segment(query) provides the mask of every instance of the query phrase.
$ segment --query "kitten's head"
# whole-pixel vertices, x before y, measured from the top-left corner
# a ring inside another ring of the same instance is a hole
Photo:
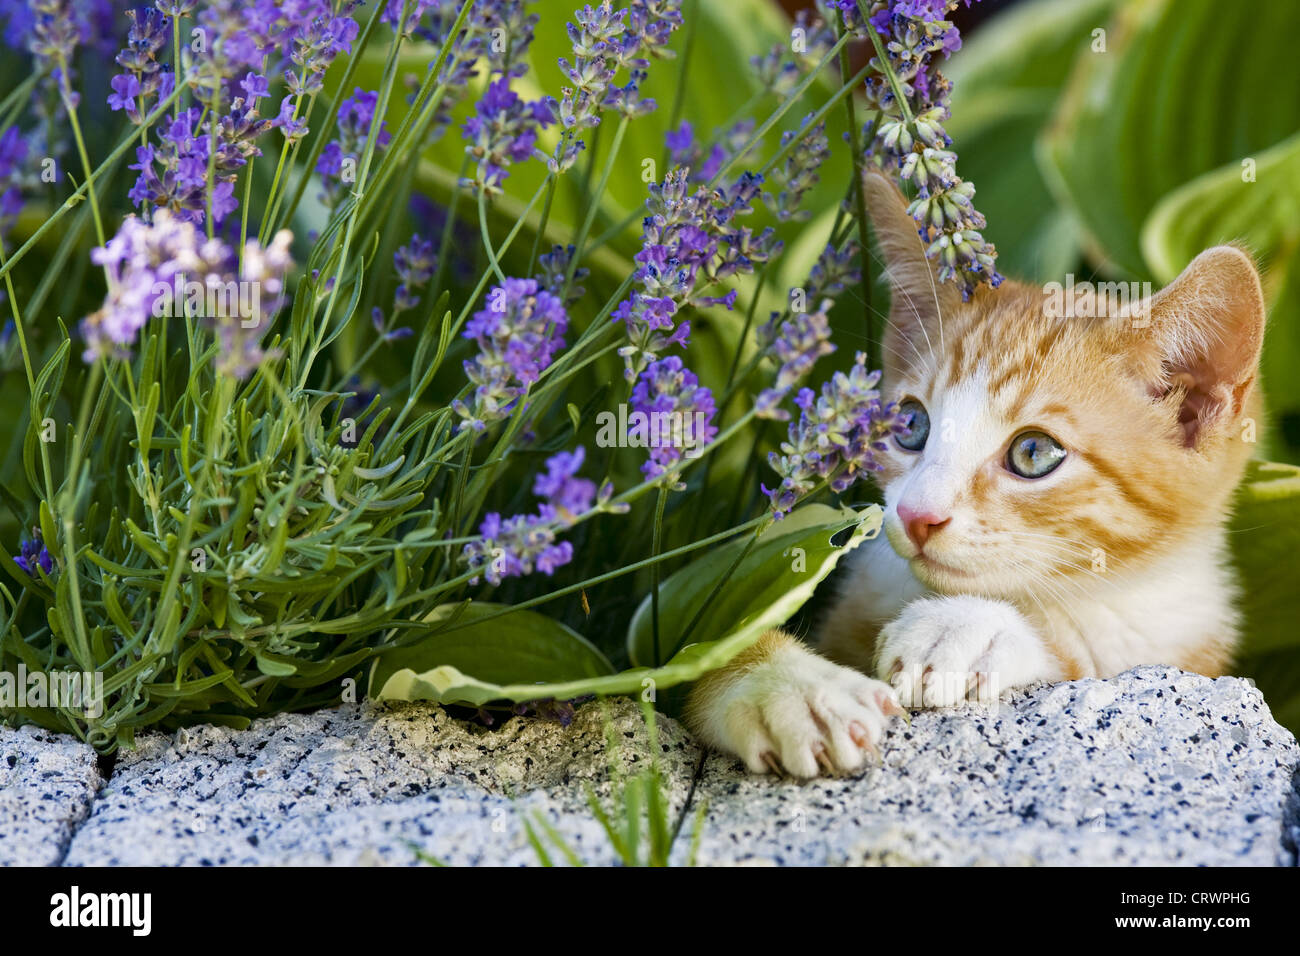
[[[1153,297],[1129,299],[1112,287],[1090,297],[1087,284],[1057,290],[1008,281],[996,289],[982,287],[964,304],[952,282],[938,282],[900,193],[883,175],[865,177],[871,218],[891,283],[891,309],[884,343],[883,395],[914,414],[913,429],[882,454],[888,540],[923,582],[936,590],[1013,597],[1048,579],[1135,569],[1200,537],[1202,547],[1217,547],[1217,531],[1250,454],[1261,409],[1256,386],[1265,304],[1251,257],[1235,247],[1219,246],[1200,254],[1174,282]]]

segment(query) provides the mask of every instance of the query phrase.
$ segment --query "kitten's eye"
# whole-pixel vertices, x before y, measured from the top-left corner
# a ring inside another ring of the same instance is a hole
[[[920,402],[913,399],[906,399],[899,405],[900,414],[905,417],[910,416],[909,431],[896,436],[896,440],[899,446],[910,451],[920,451],[925,447],[930,427],[930,421],[927,412]]]
[[[1030,479],[1042,477],[1053,471],[1065,459],[1066,451],[1063,446],[1052,437],[1041,431],[1031,430],[1022,433],[1014,438],[1008,451],[1007,468],[1015,474]]]

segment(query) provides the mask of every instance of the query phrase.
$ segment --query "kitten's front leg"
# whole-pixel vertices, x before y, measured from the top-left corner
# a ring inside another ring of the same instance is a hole
[[[882,629],[876,641],[875,672],[896,690],[904,707],[945,706],[964,700],[992,701],[1004,690],[1043,680],[1059,680],[1064,677],[1059,663],[1024,616],[1009,603],[974,596],[964,595],[917,599],[905,607],[899,615]]]
[[[692,689],[685,712],[688,725],[703,742],[742,759],[751,772],[783,771],[804,779],[826,772],[852,772],[862,767],[868,753],[876,753],[890,716],[903,713],[893,691],[882,682],[825,659],[782,631],[772,630],[726,666],[703,676]]]

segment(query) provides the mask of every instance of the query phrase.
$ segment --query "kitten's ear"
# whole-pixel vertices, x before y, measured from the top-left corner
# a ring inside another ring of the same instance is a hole
[[[1159,395],[1166,395],[1175,390],[1183,390],[1179,419],[1186,447],[1200,447],[1207,436],[1238,419],[1256,381],[1264,334],[1265,306],[1260,279],[1251,256],[1237,247],[1222,245],[1199,254],[1173,282],[1143,304],[1146,312],[1130,319],[1139,335],[1149,322],[1149,347],[1142,349],[1145,377]]]
[[[884,263],[891,290],[889,325],[883,338],[886,365],[915,355],[920,343],[927,341],[928,329],[938,329],[940,321],[960,303],[960,296],[955,284],[940,282],[932,265],[925,255],[925,246],[919,235],[917,223],[908,213],[904,198],[894,183],[878,170],[870,169],[863,176],[864,195],[869,216]]]

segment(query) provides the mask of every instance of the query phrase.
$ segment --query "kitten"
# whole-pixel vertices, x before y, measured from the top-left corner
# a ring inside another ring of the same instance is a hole
[[[1217,677],[1229,666],[1239,626],[1224,529],[1231,496],[1246,466],[1261,408],[1256,386],[1265,306],[1252,258],[1230,245],[1204,251],[1167,289],[1137,303],[1086,297],[1087,286],[1053,306],[1043,289],[1009,281],[994,289],[983,287],[963,304],[953,283],[938,281],[899,192],[885,177],[871,172],[865,179],[871,218],[893,293],[885,350],[884,396],[913,414],[912,428],[881,456],[885,532],[844,559],[849,572],[819,636],[819,654],[783,631],[770,631],[730,665],[698,681],[687,703],[687,722],[703,741],[741,758],[752,772],[783,771],[799,777],[859,769],[901,707],[944,706],[965,699],[991,700],[1003,690],[1036,682],[1112,676],[1136,665],[1158,662]]]

